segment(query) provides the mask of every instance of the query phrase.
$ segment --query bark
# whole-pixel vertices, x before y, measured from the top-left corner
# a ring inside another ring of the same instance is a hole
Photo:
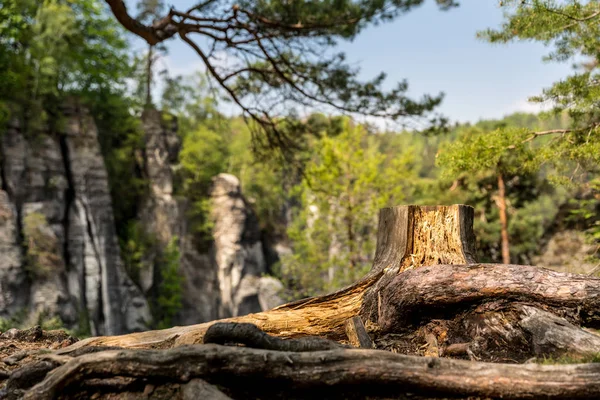
[[[146,72],[146,98],[145,107],[151,107],[152,103],[151,87],[152,85],[152,75],[153,53],[153,45],[149,44],[148,49],[147,69]]]
[[[365,348],[369,349],[374,347],[371,339],[367,332],[365,327],[360,317],[356,316],[346,321],[345,329],[349,341],[352,346],[361,348]]]
[[[115,17],[126,29],[145,40],[150,45],[155,45],[173,36],[177,33],[177,29],[171,22],[171,16],[168,15],[156,22],[151,26],[145,25],[133,18],[129,15],[124,1],[120,0],[105,0]]]
[[[506,198],[505,185],[502,173],[498,173],[498,200],[497,202],[499,210],[499,214],[501,226],[501,238],[502,260],[504,264],[510,264],[510,256],[509,241],[508,230]]]
[[[392,331],[422,324],[429,319],[449,316],[473,308],[477,305],[501,300],[509,302],[525,302],[553,310],[576,322],[593,327],[600,327],[600,279],[586,276],[557,272],[532,266],[493,264],[472,264],[468,265],[440,265],[424,267],[399,274],[384,288],[378,294],[380,313],[376,316],[378,325],[385,331]]]
[[[485,398],[524,399],[591,399],[600,397],[600,363],[552,366],[532,364],[520,365],[476,363],[458,360],[406,356],[378,350],[346,349],[303,353],[262,350],[214,345],[198,346],[184,346],[168,350],[138,350],[108,351],[75,358],[48,374],[45,380],[28,391],[24,398],[40,400],[51,399],[77,392],[81,381],[114,376],[181,383],[196,379],[203,379],[212,384],[226,382],[229,388],[243,387],[255,396],[269,396],[285,390],[288,398],[305,398],[308,392],[328,398],[357,398],[387,396],[397,396],[408,393],[425,395],[432,397],[479,396]]]
[[[273,336],[268,335],[254,325],[246,323],[224,323],[216,323],[209,328],[203,338],[204,343],[225,344],[229,343],[242,344],[251,347],[272,350],[301,352],[336,349],[342,347],[339,343],[319,337],[306,337],[295,339],[284,340]]]
[[[565,356],[576,359],[584,359],[587,357],[596,357],[600,352],[600,336],[580,328],[551,313],[529,306],[521,306],[523,317],[519,323],[521,327],[531,335],[533,346],[533,351],[536,356],[547,356],[556,357]]]

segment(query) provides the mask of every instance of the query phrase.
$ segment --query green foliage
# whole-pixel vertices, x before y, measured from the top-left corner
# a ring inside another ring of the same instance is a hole
[[[597,105],[600,100],[600,71],[598,61],[600,57],[600,5],[595,1],[581,1],[573,0],[562,2],[551,0],[536,0],[527,2],[507,1],[506,20],[500,29],[496,30],[489,29],[479,34],[483,38],[493,43],[504,43],[516,40],[531,40],[540,42],[555,49],[546,57],[549,61],[585,60],[576,64],[575,73],[544,90],[542,94],[529,99],[535,102],[548,102],[553,106],[552,115],[568,115],[570,119],[569,131],[558,135],[543,147],[539,158],[552,165],[563,175],[569,175],[574,168],[597,172],[600,155],[600,116]]]
[[[162,0],[142,0],[137,2],[136,6],[138,11],[137,19],[142,22],[147,23],[151,23],[155,20],[161,17],[164,11],[165,5]]]
[[[584,194],[578,198],[569,199],[569,204],[572,208],[570,214],[567,218],[568,222],[576,224],[576,226],[586,232],[588,240],[593,243],[600,243],[600,178],[594,176],[584,187]],[[599,255],[595,254],[596,258]]]
[[[64,330],[64,324],[60,317],[56,316],[52,316],[45,312],[38,313],[37,319],[34,325],[38,325],[44,330]]]
[[[492,170],[492,173],[515,174],[535,170],[539,165],[535,156],[535,152],[531,147],[529,142],[524,142],[528,137],[528,129],[508,128],[487,132],[477,128],[467,128],[458,139],[441,150],[438,156],[438,164],[443,167],[443,177],[457,179],[463,176],[481,171]]]
[[[378,150],[377,137],[368,134],[363,127],[354,125],[346,119],[342,132],[333,137],[325,136],[314,143],[312,157],[306,165],[302,182],[296,187],[300,200],[299,210],[288,231],[294,252],[291,256],[284,258],[280,274],[289,287],[293,287],[295,296],[307,296],[329,291],[353,282],[370,268],[374,252],[378,210],[387,205],[397,204],[404,200],[410,191],[409,183],[415,176],[410,147],[390,160]]]
[[[10,329],[15,328],[19,329],[23,327],[23,323],[27,317],[28,311],[26,308],[22,308],[11,316],[7,318],[0,318],[0,332],[5,332]]]
[[[139,284],[141,270],[145,262],[150,262],[154,260],[148,259],[148,254],[152,252],[157,245],[156,239],[145,231],[141,226],[138,220],[129,220],[126,224],[126,230],[120,238],[120,245],[124,266],[127,273],[134,281]]]
[[[132,101],[119,92],[110,93],[102,92],[96,95],[94,100],[88,103],[95,118],[99,133],[98,138],[107,170],[111,196],[113,200],[113,211],[116,221],[117,233],[121,241],[126,241],[128,236],[128,221],[135,218],[142,200],[147,196],[149,188],[148,182],[143,173],[144,164],[143,157],[144,137],[139,118],[129,112]]]
[[[179,250],[178,237],[173,237],[161,255],[159,263],[160,267],[160,280],[155,301],[152,308],[152,312],[154,319],[154,324],[157,329],[165,329],[173,326],[173,320],[177,313],[182,308],[182,277],[179,272],[180,254]]]
[[[544,365],[570,364],[593,363],[600,363],[600,352],[599,354],[584,356],[575,356],[566,354],[561,356],[556,357],[550,356],[545,356],[542,358],[536,360],[537,363]]]
[[[23,219],[23,239],[26,250],[27,270],[33,279],[38,279],[48,277],[55,271],[62,266],[62,260],[60,256],[60,249],[57,237],[49,226],[46,218],[44,214],[37,212],[33,212],[26,215]]]
[[[65,96],[75,94],[89,98],[92,93],[109,90],[123,84],[129,70],[128,59],[125,52],[126,44],[120,27],[104,13],[103,4],[98,0],[71,1],[63,0],[27,1],[7,0],[0,5],[0,54],[0,107],[5,121],[7,117],[8,104],[17,104],[24,114],[29,130],[34,131],[47,122],[49,114],[56,114],[55,110]]]
[[[227,155],[227,146],[222,135],[215,132],[205,126],[201,125],[195,130],[190,132],[184,137],[180,160],[179,178],[181,182],[180,193],[191,201],[192,205],[189,215],[192,230],[202,237],[211,237],[211,225],[208,197],[208,193],[214,176],[225,170]]]

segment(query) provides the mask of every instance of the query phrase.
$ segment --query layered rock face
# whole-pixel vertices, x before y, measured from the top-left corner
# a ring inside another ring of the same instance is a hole
[[[179,274],[182,278],[182,307],[175,319],[175,324],[190,324],[266,310],[282,303],[278,295],[283,285],[275,279],[263,276],[267,269],[257,218],[242,195],[239,180],[232,175],[222,174],[215,177],[211,197],[214,240],[198,244],[186,218],[190,202],[173,194],[174,174],[181,146],[175,119],[165,120],[158,111],[145,111],[142,122],[145,135],[144,168],[150,191],[138,213],[140,224],[155,245],[146,251],[136,283],[125,273],[117,237],[107,173],[97,138],[98,132],[92,117],[75,100],[64,106],[59,130],[30,133],[14,120],[2,134],[0,176],[0,318],[19,319],[23,325],[33,325],[57,316],[67,328],[78,328],[93,335],[109,335],[148,329],[152,320],[149,304],[156,299],[161,280],[163,253],[174,240],[179,252]]]
[[[215,223],[213,232],[215,261],[221,298],[219,317],[223,318],[257,312],[282,304],[276,293],[282,288],[281,283],[271,278],[261,276],[267,272],[263,248],[257,220],[255,215],[242,195],[239,181],[235,176],[228,174],[220,174],[213,179],[213,187],[211,192],[212,208],[212,217]]]
[[[186,325],[266,310],[282,303],[278,295],[282,287],[281,283],[275,279],[261,276],[267,272],[267,268],[257,218],[242,194],[239,180],[231,174],[220,174],[214,178],[210,197],[213,223],[213,242],[196,244],[186,217],[189,206],[187,199],[173,197],[173,177],[181,144],[178,139],[176,120],[165,121],[158,111],[146,111],[142,117],[145,136],[145,171],[150,184],[150,195],[141,211],[141,220],[147,233],[155,237],[159,245],[156,251],[164,250],[173,237],[178,237],[180,258],[179,272],[183,278],[182,296],[183,306],[176,318],[176,324]],[[160,258],[154,254],[144,266],[140,278],[142,287],[149,296],[160,279]]]
[[[96,128],[92,117],[74,101],[64,107],[63,128],[58,132],[39,132],[26,134],[18,123],[12,122],[2,137],[1,147],[2,155],[2,190],[0,194],[0,247],[4,250],[0,259],[0,318],[26,314],[26,323],[35,323],[44,318],[58,315],[67,327],[77,326],[95,335],[120,333],[146,329],[150,317],[149,308],[141,292],[126,275],[122,265],[116,233],[105,165],[98,145]]]

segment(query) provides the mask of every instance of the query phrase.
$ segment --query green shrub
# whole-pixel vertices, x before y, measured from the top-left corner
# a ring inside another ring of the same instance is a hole
[[[159,329],[164,329],[172,326],[174,318],[182,307],[182,277],[179,272],[180,258],[180,254],[178,246],[178,239],[175,235],[164,250],[160,258],[159,267],[160,279],[155,300],[152,308],[152,312],[154,319],[154,325]]]
[[[62,266],[62,260],[58,240],[50,228],[46,218],[42,213],[37,212],[33,212],[23,217],[23,233],[24,243],[26,250],[26,267],[28,272],[32,278],[44,278],[50,276],[54,271]]]

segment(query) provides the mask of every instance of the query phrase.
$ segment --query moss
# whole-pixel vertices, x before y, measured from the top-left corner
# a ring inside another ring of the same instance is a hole
[[[542,358],[536,360],[537,363],[544,365],[569,364],[592,363],[600,363],[600,353],[592,355],[584,355],[586,356],[578,355],[572,355],[566,354],[559,356],[545,356]]]
[[[26,249],[26,268],[32,279],[39,278],[46,278],[62,266],[62,260],[58,240],[50,228],[46,218],[42,213],[36,212],[25,215],[23,222],[23,229],[24,245]]]
[[[0,318],[0,332],[4,332],[12,328],[20,328],[25,320],[28,312],[27,308],[23,308],[8,318]]]
[[[134,220],[127,223],[124,237],[121,237],[119,241],[123,260],[126,271],[128,275],[133,281],[139,285],[140,281],[140,272],[145,262],[151,262],[154,260],[146,260],[149,253],[152,252],[157,243],[156,239],[145,231],[142,227],[139,221]]]

